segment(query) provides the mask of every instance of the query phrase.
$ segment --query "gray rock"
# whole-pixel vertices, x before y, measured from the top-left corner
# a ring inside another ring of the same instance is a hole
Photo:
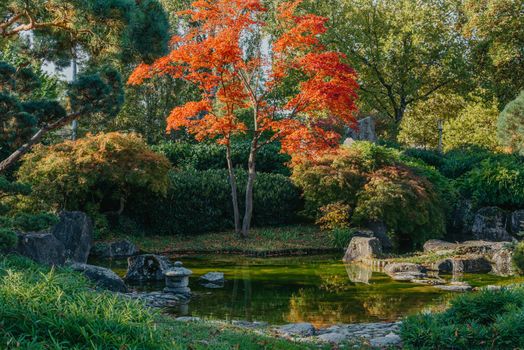
[[[315,334],[315,330],[314,326],[310,323],[294,323],[292,324],[288,324],[277,328],[276,330],[280,333],[285,335],[298,336],[307,337],[312,336]]]
[[[502,276],[510,276],[515,275],[515,271],[513,261],[513,250],[508,247],[504,247],[493,254],[491,258],[492,264],[491,263],[492,268],[491,272],[497,275]]]
[[[97,266],[77,263],[70,264],[70,268],[74,270],[82,273],[90,280],[100,287],[114,292],[127,293],[127,288],[123,280],[115,273],[109,269]]]
[[[107,242],[100,243],[96,243],[92,248],[90,254],[92,256],[102,258],[120,258],[129,257],[139,254],[139,249],[133,243],[128,240],[122,240],[117,242],[105,243]]]
[[[438,285],[443,285],[447,282],[445,280],[437,278],[424,278],[422,279],[412,279],[411,282],[413,283],[427,285],[433,286]]]
[[[457,244],[435,239],[436,240],[430,240],[425,243],[423,247],[424,252],[437,252],[448,251],[453,250],[457,248]]]
[[[206,284],[212,284],[220,286],[224,284],[225,280],[224,279],[224,273],[220,272],[209,272],[199,278],[200,282]]]
[[[473,256],[454,258],[450,259],[453,267],[453,274],[470,273],[486,273],[490,272],[492,268],[490,262],[480,255],[475,255],[477,256]]]
[[[511,215],[511,230],[512,234],[521,238],[524,236],[524,210],[516,210],[518,211],[514,211]]]
[[[438,285],[434,287],[440,289],[442,289],[440,290],[451,292],[467,292],[472,290],[472,288],[469,284],[461,282],[454,282],[456,283],[451,283],[448,285]]]
[[[243,328],[255,329],[266,328],[270,325],[266,322],[262,322],[256,321],[252,322],[241,320],[232,320],[232,325]]]
[[[497,251],[503,248],[506,243],[502,242],[492,242],[479,240],[475,241],[466,241],[460,244],[455,251],[455,255],[480,255],[490,257]]]
[[[420,273],[425,273],[427,269],[420,265],[412,263],[392,263],[385,266],[384,271],[386,274],[391,275],[399,273],[411,273],[415,274]]]
[[[450,223],[451,229],[450,231],[454,232],[459,235],[455,238],[458,240],[462,240],[466,239],[471,236],[472,227],[475,215],[472,202],[468,200],[461,200],[455,207],[450,218]]]
[[[59,214],[60,221],[52,228],[52,234],[65,246],[65,256],[68,261],[80,263],[86,263],[88,258],[91,247],[91,243],[93,235],[93,228],[91,220],[85,213],[79,212],[63,212]]]
[[[18,254],[24,256],[44,265],[55,265],[60,266],[64,264],[66,260],[65,248],[62,242],[58,240],[55,236],[50,233],[29,233],[25,234],[18,234],[18,242],[15,251]]]
[[[350,242],[343,259],[346,262],[353,262],[364,261],[378,257],[382,254],[382,248],[379,239],[374,237],[370,238],[368,237],[353,237]]]
[[[373,347],[380,348],[384,348],[400,346],[402,342],[401,337],[396,334],[390,333],[384,337],[380,337],[371,339],[369,344]]]
[[[362,119],[358,120],[358,129],[350,129],[349,133],[349,137],[354,140],[364,141],[377,142],[377,137],[375,129],[375,122],[373,117],[367,117]]]
[[[418,280],[423,278],[427,275],[423,273],[409,272],[401,272],[399,273],[395,273],[390,275],[391,278],[396,281],[409,281]]]
[[[186,316],[182,317],[179,317],[175,318],[175,321],[184,322],[197,322],[201,320],[201,319],[197,317],[193,317]]]
[[[512,237],[506,229],[507,215],[505,211],[497,207],[487,207],[479,210],[475,215],[472,228],[472,236],[479,240],[496,241],[511,241]]]
[[[174,267],[173,263],[166,257],[150,254],[140,255],[128,258],[128,270],[124,278],[126,281],[133,282],[160,281],[163,281],[165,273]]]
[[[453,264],[452,259],[443,259],[433,264],[432,269],[441,273],[452,273],[453,271]]]
[[[320,335],[316,337],[316,339],[322,342],[330,343],[334,344],[338,344],[346,340],[347,340],[347,336],[344,334],[338,333],[332,332],[334,333],[325,333]]]

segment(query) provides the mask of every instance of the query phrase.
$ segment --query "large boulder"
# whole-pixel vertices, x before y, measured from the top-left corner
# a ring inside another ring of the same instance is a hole
[[[62,242],[58,240],[55,236],[50,233],[28,233],[24,234],[18,234],[18,243],[15,252],[20,255],[24,256],[44,265],[57,265],[59,266],[64,264],[66,260],[65,248]]]
[[[130,282],[137,282],[160,281],[164,280],[164,274],[175,266],[173,264],[167,257],[151,254],[144,255],[140,255],[128,258],[128,270],[124,279]]]
[[[364,261],[378,257],[382,254],[382,249],[379,238],[374,237],[353,237],[350,242],[343,259],[346,262],[353,262]]]
[[[379,238],[383,252],[391,252],[394,247],[392,242],[387,233],[388,232],[387,227],[384,222],[377,221],[373,221],[366,224],[369,230],[359,230],[355,232],[354,236],[374,237]]]
[[[443,252],[453,250],[457,248],[457,244],[435,239],[434,240],[430,240],[425,243],[423,247],[424,252],[428,253],[437,252]]]
[[[95,283],[98,287],[115,292],[125,293],[128,291],[126,286],[123,280],[115,273],[109,269],[97,266],[77,263],[70,264],[70,268],[74,270],[82,273],[90,280]]]
[[[460,241],[467,239],[471,236],[472,227],[475,215],[475,212],[473,208],[473,203],[469,200],[461,200],[456,204],[452,213],[449,220],[450,229],[449,231],[453,233],[453,239]]]
[[[512,241],[512,238],[507,229],[507,215],[505,211],[497,207],[487,207],[479,210],[475,215],[472,228],[472,235],[475,239],[491,241]]]
[[[513,235],[521,237],[524,236],[524,210],[516,210],[518,211],[514,211],[511,215],[510,221],[511,227],[511,231]]]
[[[90,252],[90,256],[102,258],[125,258],[133,256],[138,254],[139,250],[137,246],[128,240],[122,240],[114,242],[106,243],[108,242],[97,243],[92,247]]]
[[[503,248],[506,243],[502,242],[475,241],[465,241],[459,245],[455,251],[455,255],[481,255],[485,256],[490,257],[497,251]]]
[[[508,247],[504,247],[496,252],[491,256],[492,269],[492,273],[496,275],[503,276],[511,276],[515,274],[513,262],[513,250]]]
[[[52,228],[52,233],[64,246],[66,260],[79,263],[86,263],[90,252],[93,235],[93,226],[89,217],[84,212],[62,212],[59,217],[60,219],[58,223]]]
[[[492,269],[490,262],[483,256],[478,255],[478,256],[461,257],[455,258],[450,259],[453,267],[452,274],[471,273],[489,273]]]

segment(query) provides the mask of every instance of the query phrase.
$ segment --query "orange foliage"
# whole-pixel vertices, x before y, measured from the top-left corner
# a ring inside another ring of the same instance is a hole
[[[343,62],[344,57],[339,53],[327,51],[319,41],[319,37],[327,31],[325,18],[310,14],[297,15],[300,0],[286,2],[279,7],[278,21],[282,35],[272,43],[272,59],[264,57],[262,48],[259,55],[247,55],[241,42],[246,36],[260,30],[264,25],[264,17],[267,11],[259,0],[199,0],[193,2],[191,9],[179,14],[188,17],[188,21],[196,25],[189,28],[183,34],[172,38],[171,43],[174,48],[169,54],[150,65],[140,64],[130,77],[128,83],[136,85],[156,75],[167,75],[185,80],[195,85],[201,93],[201,100],[190,102],[173,110],[168,118],[168,130],[186,129],[200,140],[211,138],[223,143],[228,143],[232,135],[249,131],[257,144],[263,134],[272,136],[268,142],[279,140],[282,144],[283,151],[299,157],[312,157],[337,146],[341,137],[337,133],[323,129],[323,124],[354,126],[358,85],[355,72]],[[298,92],[280,104],[269,98],[293,72],[299,72],[302,79],[299,83]],[[237,117],[239,109],[252,109],[253,123],[249,127]]]

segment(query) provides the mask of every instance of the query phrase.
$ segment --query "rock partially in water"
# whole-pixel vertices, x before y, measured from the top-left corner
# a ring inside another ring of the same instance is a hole
[[[124,279],[130,282],[140,282],[159,281],[163,281],[165,273],[174,267],[173,263],[166,257],[152,254],[147,254],[131,257],[128,260],[128,270]]]
[[[224,277],[224,273],[220,272],[209,272],[199,278],[200,283],[203,287],[212,289],[223,288],[224,286],[225,281]]]
[[[473,255],[473,256],[454,258],[450,259],[453,267],[453,274],[472,273],[486,273],[490,272],[492,268],[490,262],[482,256],[478,255]]]
[[[472,231],[472,236],[479,240],[496,241],[512,241],[512,238],[506,227],[507,217],[507,213],[503,210],[497,207],[487,207],[485,208],[481,208],[476,214],[473,222]]]
[[[435,240],[429,240],[424,244],[423,248],[424,252],[428,253],[435,252],[444,252],[453,250],[457,248],[457,244],[456,243],[452,243],[441,240],[433,239]]]
[[[382,249],[379,238],[374,237],[353,237],[350,242],[343,259],[343,261],[348,262],[360,262],[379,257],[382,253]]]
[[[69,267],[74,270],[82,273],[90,280],[94,282],[97,286],[114,292],[127,293],[127,288],[123,280],[115,273],[109,269],[97,266],[77,263],[72,263]]]
[[[178,295],[157,291],[155,292],[135,292],[124,294],[123,295],[131,299],[139,300],[145,303],[147,306],[159,308],[170,308],[183,306],[188,304],[186,299]]]
[[[453,282],[448,285],[438,285],[434,287],[445,291],[454,292],[468,292],[472,290],[472,287],[468,284],[464,282]]]
[[[91,247],[91,245],[93,234],[93,227],[91,219],[84,212],[63,212],[59,214],[60,221],[52,228],[52,234],[64,245],[65,251],[65,257],[67,261],[85,264],[87,261]]]
[[[292,323],[294,324],[289,324],[278,327],[276,331],[284,335],[294,336],[309,337],[315,335],[315,330],[314,326],[310,323]]]
[[[415,279],[421,279],[427,276],[426,269],[422,266],[417,264],[411,263],[390,263],[384,268],[384,272],[390,276],[393,279],[397,281],[411,281]]]
[[[106,243],[108,242],[99,243],[95,244],[92,248],[90,254],[92,256],[102,258],[125,258],[133,256],[139,254],[139,249],[133,243],[128,240],[122,240],[116,242]]]
[[[398,273],[395,273],[390,275],[391,278],[396,281],[409,281],[411,282],[415,280],[420,280],[425,277],[426,277],[426,274],[422,273],[410,272],[402,272]]]
[[[375,338],[370,340],[370,345],[375,348],[383,348],[398,347],[401,345],[402,341],[399,335],[392,333],[388,334],[387,336]]]
[[[25,234],[18,234],[18,242],[15,251],[16,253],[31,259],[41,264],[48,265],[55,265],[60,266],[64,264],[66,260],[65,248],[62,242],[56,238],[52,233],[27,233]]]

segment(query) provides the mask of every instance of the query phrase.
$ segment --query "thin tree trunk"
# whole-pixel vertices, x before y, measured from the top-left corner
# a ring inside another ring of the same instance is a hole
[[[238,196],[237,185],[233,165],[231,154],[231,147],[228,143],[226,150],[226,154],[228,170],[231,189],[232,200],[234,215],[235,234],[240,234],[241,232],[240,219],[240,215],[238,203]]]
[[[242,232],[242,237],[247,238],[249,234],[253,210],[253,190],[254,184],[256,177],[256,161],[257,141],[256,137],[252,142],[250,150],[248,165],[248,178],[246,187],[245,208],[245,212],[243,221]]]

